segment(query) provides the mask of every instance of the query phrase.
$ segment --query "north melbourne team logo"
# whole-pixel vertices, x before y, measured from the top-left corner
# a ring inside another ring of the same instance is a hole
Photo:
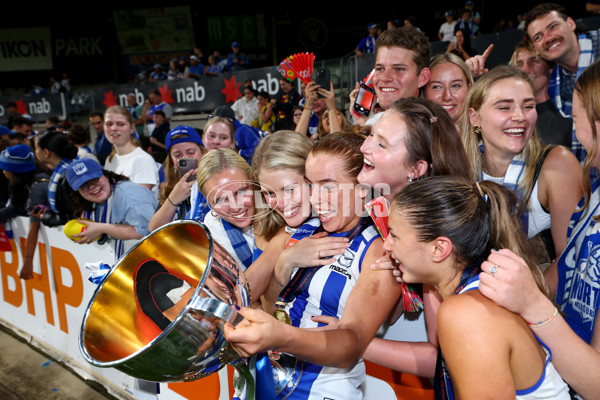
[[[600,245],[589,240],[587,251],[587,257],[578,261],[576,269],[567,272],[567,280],[563,301],[568,301],[572,308],[580,314],[584,322],[588,323],[593,321],[595,317],[595,311],[600,300]]]

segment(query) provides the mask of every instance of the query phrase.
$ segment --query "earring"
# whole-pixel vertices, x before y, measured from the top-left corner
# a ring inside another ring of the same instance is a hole
[[[473,126],[473,130],[476,135],[481,135],[482,133],[481,127],[477,124]]]
[[[218,218],[218,214],[213,210],[211,210],[210,213],[214,218]]]
[[[413,177],[408,177],[408,182],[411,183],[413,182]]]

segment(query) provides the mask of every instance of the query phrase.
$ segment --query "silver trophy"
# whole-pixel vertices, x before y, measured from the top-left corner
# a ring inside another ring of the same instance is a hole
[[[246,385],[251,389],[255,386],[246,361],[232,349],[222,333],[224,324],[229,323],[235,326],[244,319],[235,308],[250,306],[250,289],[243,273],[233,258],[217,243],[212,240],[209,230],[201,223],[191,220],[179,220],[165,225],[142,238],[137,244],[121,257],[97,288],[85,312],[80,332],[79,347],[86,361],[97,367],[111,367],[139,379],[157,382],[175,382],[196,380],[211,374],[230,363],[236,370],[235,385]],[[276,393],[291,391],[297,382],[291,382],[297,359],[285,353],[270,358]]]

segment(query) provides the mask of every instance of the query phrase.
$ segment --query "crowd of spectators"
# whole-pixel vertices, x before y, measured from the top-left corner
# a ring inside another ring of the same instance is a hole
[[[163,65],[159,63],[153,65],[151,70],[142,70],[136,76],[136,82],[152,82],[168,80],[175,80],[185,78],[197,79],[207,76],[216,76],[222,73],[231,73],[251,68],[251,64],[248,55],[241,50],[241,45],[237,42],[232,42],[230,51],[225,58],[221,54],[217,49],[206,57],[200,48],[194,48],[190,55],[186,56],[183,55],[170,60],[168,65]]]
[[[117,258],[151,230],[177,218],[203,221],[213,236],[236,260],[253,290],[255,309],[240,310],[246,323],[223,328],[232,348],[244,357],[256,357],[270,349],[291,354],[303,359],[301,379],[312,381],[295,389],[320,398],[334,394],[361,399],[362,358],[398,370],[433,379],[437,393],[475,398],[545,392],[547,398],[570,399],[573,391],[588,399],[598,394],[600,301],[599,296],[600,235],[596,228],[600,191],[597,130],[600,126],[600,29],[577,33],[575,22],[559,4],[541,3],[524,16],[526,39],[515,47],[512,59],[494,68],[485,67],[493,46],[480,53],[470,49],[469,40],[483,32],[481,14],[467,0],[460,14],[447,10],[438,38],[449,42],[447,51],[432,56],[430,41],[411,16],[400,26],[392,19],[384,32],[374,23],[354,50],[359,58],[372,52],[376,62],[368,85],[376,100],[365,114],[356,111],[361,84],[351,92],[349,110],[337,110],[333,84],[303,83],[280,76],[278,96],[256,92],[250,79],[244,83],[242,99],[215,107],[203,127],[171,126],[173,111],[157,90],[150,91],[148,106],[136,104],[136,95],[128,95],[128,104],[88,114],[94,137],[92,148],[89,127],[49,117],[44,132],[33,131],[30,116],[18,114],[13,104],[5,105],[10,120],[0,131],[0,167],[6,180],[0,198],[0,217],[28,216],[36,236],[41,223],[54,227],[76,218],[88,228],[71,238],[83,245],[98,241],[112,244]],[[411,299],[402,293],[407,283],[418,284],[427,323],[427,342],[402,342],[375,337],[377,330]],[[146,78],[151,81],[206,76],[208,70],[233,72],[251,66],[235,41],[226,60],[214,52],[203,66],[201,49],[171,63],[167,73],[158,64]],[[346,211],[366,208],[367,189],[386,187],[379,200],[389,206],[389,220],[378,231],[369,217]],[[258,184],[270,214],[259,219],[250,183]],[[314,267],[292,298],[281,298],[296,276]],[[24,262],[21,279],[34,279],[30,263]],[[271,317],[276,310],[288,318],[286,322]],[[351,187],[349,197],[338,193],[345,184]],[[483,367],[492,366],[495,374],[481,374]],[[27,246],[26,259],[36,250]],[[160,319],[162,330],[171,322]],[[335,289],[328,283],[343,280]],[[511,25],[498,23],[499,31]],[[325,325],[330,329],[306,330]],[[302,312],[292,309],[302,302]]]

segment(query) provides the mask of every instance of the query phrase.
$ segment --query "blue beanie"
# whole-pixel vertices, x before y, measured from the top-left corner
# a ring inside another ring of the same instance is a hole
[[[199,144],[201,147],[203,144],[201,138],[199,134],[194,128],[187,126],[180,125],[168,132],[165,141],[166,150],[169,151],[172,145],[185,142],[191,142]]]
[[[10,147],[9,147],[0,153],[0,169],[13,173],[23,173],[32,171],[36,169],[34,156],[29,146],[24,144],[20,144]]]

